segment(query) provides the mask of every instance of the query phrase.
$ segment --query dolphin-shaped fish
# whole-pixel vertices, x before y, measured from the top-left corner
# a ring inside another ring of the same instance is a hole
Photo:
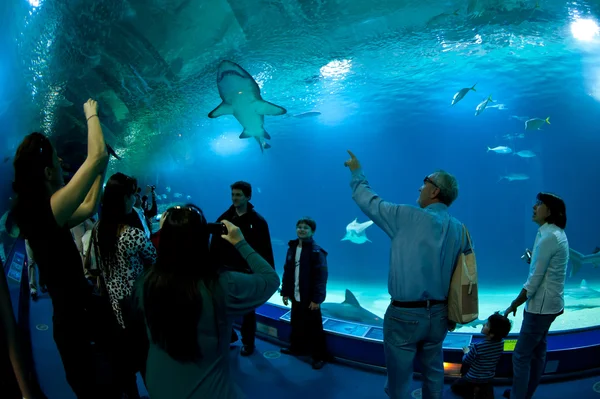
[[[592,254],[585,255],[573,249],[569,250],[570,257],[570,261],[572,265],[570,276],[574,276],[581,268],[585,264],[591,264],[594,268],[598,268],[600,265],[600,247],[596,247]]]
[[[261,96],[259,86],[249,73],[236,63],[225,60],[218,65],[217,84],[219,94],[222,100],[221,104],[208,114],[208,118],[216,118],[223,115],[233,115],[242,126],[244,130],[239,137],[241,139],[254,137],[260,146],[261,152],[271,147],[265,140],[271,138],[264,128],[264,115],[286,115],[287,109],[263,100]]]
[[[350,290],[346,289],[345,294],[345,300],[341,303],[330,303],[326,302],[322,303],[320,307],[322,311],[323,316],[340,320],[355,322],[368,325],[378,326],[382,326],[383,322],[382,318],[363,308]]]
[[[347,225],[346,230],[346,234],[341,241],[347,240],[352,242],[356,244],[363,244],[366,242],[371,242],[366,235],[366,229],[373,224],[373,221],[369,221],[362,223],[358,223],[356,218],[352,222]]]

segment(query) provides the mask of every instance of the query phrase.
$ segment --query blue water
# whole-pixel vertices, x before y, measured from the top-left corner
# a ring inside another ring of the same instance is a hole
[[[600,20],[600,4],[589,0],[571,4],[555,0],[535,2],[495,1],[372,1],[263,2],[234,0],[208,5],[201,1],[103,1],[92,7],[86,2],[22,1],[1,5],[5,22],[0,28],[0,113],[2,158],[10,157],[25,134],[38,129],[53,137],[63,158],[75,160],[82,155],[60,151],[71,142],[85,149],[85,134],[74,122],[83,120],[82,105],[89,96],[99,100],[105,135],[124,161],[111,161],[111,172],[121,171],[136,176],[142,184],[156,184],[159,194],[168,194],[161,207],[189,196],[213,220],[229,206],[229,183],[245,179],[254,185],[253,205],[269,222],[278,270],[282,269],[287,241],[295,237],[295,220],[307,214],[317,221],[316,239],[329,252],[330,288],[328,300],[342,300],[344,287],[363,288],[364,306],[381,313],[386,301],[389,240],[375,225],[366,230],[371,243],[360,245],[340,241],[349,222],[366,220],[350,198],[346,148],[356,152],[375,191],[389,201],[414,204],[424,176],[441,167],[457,176],[461,193],[450,211],[469,227],[476,247],[484,312],[505,309],[527,278],[527,265],[519,258],[526,247],[532,248],[537,226],[530,220],[536,193],[549,190],[565,198],[568,216],[567,233],[571,247],[588,254],[599,244],[597,203],[599,197],[600,37],[597,33],[582,41],[571,25],[578,20]],[[265,117],[273,148],[261,154],[255,141],[237,139],[242,130],[233,116],[209,119],[206,115],[221,102],[216,87],[216,67],[221,59],[236,61],[256,78],[265,99],[288,109],[286,117]],[[583,280],[600,291],[600,271],[587,265],[566,283],[574,288]],[[597,309],[585,309],[563,316],[580,327],[595,324]],[[11,160],[0,165],[3,177],[0,209],[9,209]],[[538,154],[528,159],[485,151],[500,144]],[[530,132],[513,116],[551,119],[540,131]],[[499,108],[489,108],[475,117],[475,106],[491,94]],[[477,83],[476,89],[451,108],[454,92]],[[510,173],[526,173],[530,180],[509,182],[498,177]],[[289,116],[310,111],[322,112],[318,117],[300,119]],[[506,134],[525,134],[524,138],[502,139]]]

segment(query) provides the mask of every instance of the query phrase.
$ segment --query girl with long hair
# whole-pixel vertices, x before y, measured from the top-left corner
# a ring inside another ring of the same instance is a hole
[[[273,268],[248,245],[239,229],[227,221],[222,225],[208,225],[200,208],[191,205],[167,209],[160,237],[157,261],[139,282],[136,297],[147,328],[150,343],[146,367],[146,384],[150,395],[153,399],[172,398],[235,399],[243,397],[239,389],[231,379],[229,367],[229,345],[233,318],[242,315],[266,302],[279,287],[279,278]],[[209,256],[210,233],[219,235],[233,245],[248,262],[254,274],[245,274],[229,271],[220,272]]]
[[[113,371],[116,377],[116,382],[130,399],[139,397],[135,374],[137,370],[130,361],[130,336],[127,331],[126,303],[130,300],[135,280],[143,273],[144,269],[154,264],[156,260],[156,250],[144,233],[141,221],[133,209],[137,187],[136,180],[121,173],[116,173],[110,177],[104,189],[99,220],[96,228],[91,231],[92,245],[97,246],[96,261],[100,266],[104,287],[111,303],[116,328],[111,336],[111,348],[113,363]]]
[[[97,369],[93,360],[95,355],[91,312],[92,300],[91,289],[84,276],[82,260],[70,231],[71,227],[78,225],[96,212],[108,161],[107,149],[97,113],[97,103],[91,99],[83,105],[88,127],[88,149],[87,158],[68,183],[64,184],[61,160],[48,138],[41,133],[33,133],[26,136],[18,148],[13,163],[15,173],[13,187],[16,194],[16,202],[13,210],[15,219],[23,238],[27,239],[39,268],[40,275],[44,278],[53,304],[53,334],[64,368],[67,380],[78,398],[111,398],[110,386],[100,383],[96,375]]]

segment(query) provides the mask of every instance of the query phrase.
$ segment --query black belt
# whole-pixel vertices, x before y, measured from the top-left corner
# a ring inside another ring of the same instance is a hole
[[[406,308],[428,308],[434,305],[443,304],[447,304],[447,300],[433,300],[413,301],[409,302],[395,301],[394,300],[390,303],[395,307]]]

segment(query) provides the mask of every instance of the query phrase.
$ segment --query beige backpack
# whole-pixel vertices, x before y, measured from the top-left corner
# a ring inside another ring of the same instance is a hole
[[[458,257],[451,280],[448,298],[448,315],[449,321],[459,324],[466,324],[478,318],[478,278],[476,258],[470,235],[464,223],[461,244],[461,251]],[[466,240],[469,244],[470,250],[464,251]]]

